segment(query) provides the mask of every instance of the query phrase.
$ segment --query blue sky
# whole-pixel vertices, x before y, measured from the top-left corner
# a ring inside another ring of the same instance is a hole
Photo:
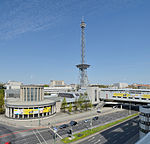
[[[22,81],[24,83],[28,84],[48,83],[52,80],[63,80],[67,83],[79,83],[79,72],[75,65],[80,63],[81,36],[80,23],[83,15],[87,26],[85,30],[86,44],[86,60],[91,66],[88,70],[88,75],[90,83],[111,84],[116,82],[139,83],[150,83],[150,17],[149,0],[31,0],[0,0],[0,63],[1,67],[0,72],[0,81],[3,82],[10,80]]]

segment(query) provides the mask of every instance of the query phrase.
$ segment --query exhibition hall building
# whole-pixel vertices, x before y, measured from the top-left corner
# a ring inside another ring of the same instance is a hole
[[[5,98],[5,113],[6,117],[18,119],[26,119],[44,117],[49,116],[55,114],[57,110],[56,109],[56,101],[53,101],[48,99],[44,99],[44,88],[43,86],[35,85],[21,85],[20,88],[20,97],[13,97]]]

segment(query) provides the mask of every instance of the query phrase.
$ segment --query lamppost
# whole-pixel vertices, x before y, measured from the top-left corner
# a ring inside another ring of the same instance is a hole
[[[91,132],[92,130],[92,117],[90,122],[91,128]]]
[[[68,130],[67,134],[68,132],[68,137],[72,137],[72,127]]]
[[[58,130],[57,130],[55,127],[53,131],[54,133],[54,137],[53,135],[54,140],[54,144],[56,144],[56,134]]]
[[[40,121],[40,117],[39,120],[39,127],[41,125]]]
[[[129,101],[129,112],[128,112],[130,116],[131,112],[131,103]]]

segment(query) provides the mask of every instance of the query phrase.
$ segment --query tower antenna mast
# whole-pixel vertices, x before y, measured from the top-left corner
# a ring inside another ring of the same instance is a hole
[[[84,21],[84,19],[82,16],[82,20],[80,25],[81,29],[81,64],[76,65],[77,68],[79,68],[80,74],[80,87],[82,88],[83,87],[84,88],[88,86],[88,82],[87,69],[88,68],[91,66],[85,63],[85,33],[84,32],[86,25]]]

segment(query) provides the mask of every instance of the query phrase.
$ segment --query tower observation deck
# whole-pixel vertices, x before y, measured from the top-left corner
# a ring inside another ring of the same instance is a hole
[[[86,25],[83,19],[82,20],[80,25],[81,29],[81,64],[76,65],[77,69],[78,68],[80,72],[80,87],[87,87],[88,85],[88,80],[87,71],[86,71],[88,67],[89,69],[90,65],[86,64],[85,61],[85,37],[84,30],[86,26]]]

